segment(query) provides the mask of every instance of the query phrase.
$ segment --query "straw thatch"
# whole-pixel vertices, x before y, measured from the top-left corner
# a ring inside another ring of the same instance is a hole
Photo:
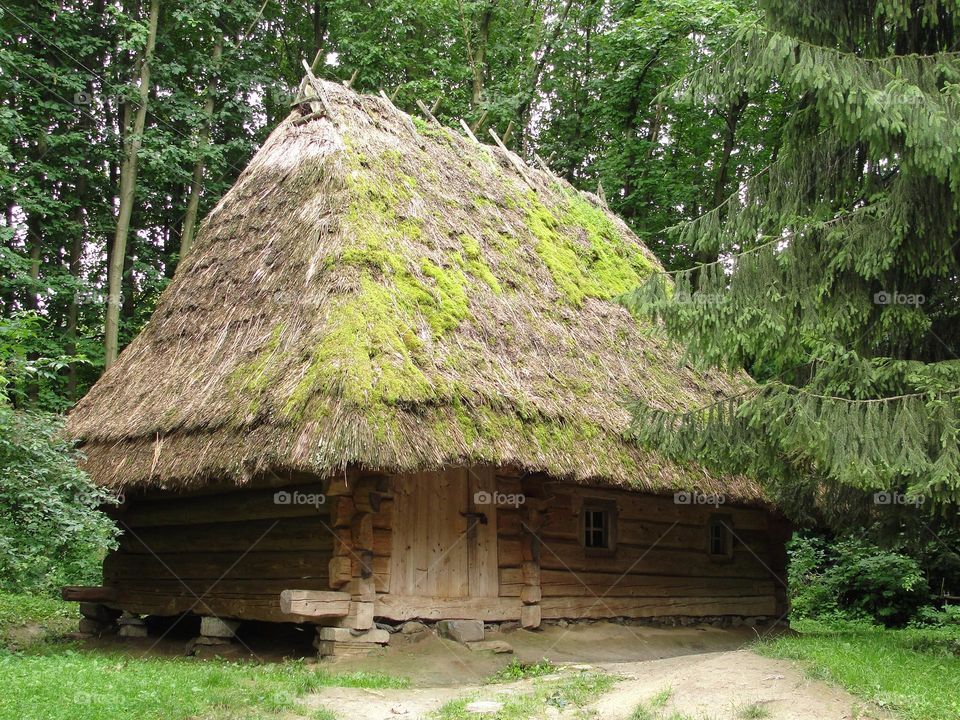
[[[327,82],[325,111],[297,110],[277,128],[208,218],[146,328],[72,412],[69,427],[88,457],[86,468],[99,483],[115,487],[194,485],[212,478],[244,481],[260,472],[288,470],[328,474],[352,465],[394,471],[483,463],[543,471],[558,477],[628,484],[653,492],[695,487],[750,501],[763,497],[755,484],[742,478],[716,479],[697,467],[679,467],[624,440],[629,415],[624,404],[633,396],[673,410],[703,404],[743,383],[723,373],[699,374],[682,365],[679,352],[612,301],[660,265],[619,218],[547,172],[524,166],[516,156],[404,114],[383,98],[363,96]]]

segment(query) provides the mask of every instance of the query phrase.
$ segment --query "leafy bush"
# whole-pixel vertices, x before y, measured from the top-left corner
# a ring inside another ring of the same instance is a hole
[[[0,590],[11,592],[49,592],[64,584],[99,584],[100,566],[105,550],[112,546],[116,533],[115,525],[96,508],[110,499],[105,491],[94,486],[76,464],[76,452],[61,434],[62,422],[58,415],[14,410],[0,398]]]
[[[956,605],[948,605],[940,609],[930,606],[921,607],[913,619],[912,624],[917,627],[928,626],[940,627],[953,626],[960,628],[960,606]]]
[[[865,618],[891,626],[904,624],[916,616],[921,607],[930,604],[929,587],[921,567],[915,559],[901,553],[883,549],[857,538],[844,538],[829,544],[822,539],[798,536],[789,544],[790,562],[789,580],[794,618]]]

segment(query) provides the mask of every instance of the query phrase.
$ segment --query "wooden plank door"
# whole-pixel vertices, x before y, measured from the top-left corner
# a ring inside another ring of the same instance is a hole
[[[499,581],[497,543],[497,525],[496,506],[494,502],[483,502],[488,499],[493,500],[496,493],[494,472],[492,468],[474,468],[464,469],[468,489],[469,522],[467,530],[468,563],[470,596],[495,598],[499,596]]]
[[[390,571],[391,594],[445,598],[498,597],[495,507],[491,505],[476,504],[477,492],[492,494],[493,472],[458,468],[440,472],[419,473],[395,477],[394,486],[393,538]],[[482,523],[479,513],[483,513],[487,521]]]

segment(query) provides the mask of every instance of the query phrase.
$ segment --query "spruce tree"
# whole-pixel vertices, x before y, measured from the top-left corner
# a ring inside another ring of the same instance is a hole
[[[742,392],[699,408],[635,407],[637,439],[676,457],[693,458],[724,470],[766,476],[779,490],[814,487],[819,492],[855,489],[859,493],[895,490],[924,496],[925,506],[954,513],[960,497],[960,328],[957,303],[960,239],[960,8],[955,0],[763,0],[761,21],[740,29],[733,44],[671,90],[692,102],[711,103],[784,92],[791,104],[771,163],[715,208],[672,232],[699,257],[718,258],[681,272],[657,275],[624,300],[630,309],[662,320],[668,334],[686,347],[691,363],[747,369],[758,382],[745,384]]]

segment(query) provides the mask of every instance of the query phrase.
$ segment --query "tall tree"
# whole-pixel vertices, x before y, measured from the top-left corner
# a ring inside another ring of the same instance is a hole
[[[109,267],[107,305],[105,324],[105,365],[108,369],[117,358],[119,345],[119,325],[128,234],[135,196],[138,155],[142,142],[150,93],[150,79],[151,67],[156,41],[160,4],[160,0],[151,0],[145,44],[139,60],[139,92],[138,103],[133,120],[124,127],[124,156],[120,177],[119,208]]]
[[[693,102],[737,103],[744,92],[753,98],[779,87],[791,101],[774,160],[714,208],[679,229],[677,242],[719,259],[672,275],[675,283],[659,275],[629,299],[629,306],[664,320],[668,333],[686,345],[692,362],[748,368],[761,382],[704,408],[637,407],[636,428],[640,440],[681,457],[694,457],[727,470],[760,473],[784,493],[808,486],[821,499],[825,488],[908,491],[943,509],[960,502],[960,330],[957,281],[960,271],[960,120],[956,82],[960,75],[960,12],[953,1],[762,0],[764,23],[742,27],[734,44],[677,88]],[[872,504],[861,503],[862,515],[872,513]]]
[[[197,219],[200,196],[202,191],[203,177],[210,136],[210,125],[212,121],[215,101],[216,81],[216,74],[219,70],[218,66],[222,55],[223,45],[222,38],[218,36],[214,41],[211,56],[211,76],[208,82],[206,97],[204,101],[202,126],[198,134],[198,154],[194,166],[190,187],[188,204],[184,221],[181,239],[180,252],[181,257],[185,256],[192,245]]]

